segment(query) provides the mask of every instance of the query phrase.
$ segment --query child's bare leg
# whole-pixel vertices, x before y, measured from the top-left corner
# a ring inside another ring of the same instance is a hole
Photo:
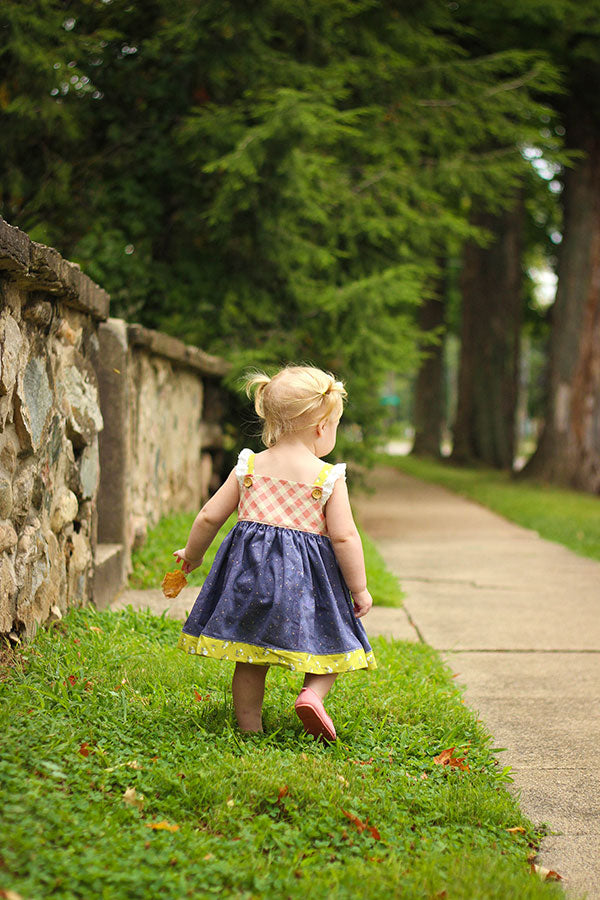
[[[264,696],[266,674],[269,667],[249,663],[237,662],[233,677],[232,688],[234,707],[236,717],[240,730],[251,732],[262,732],[262,708]]]
[[[309,687],[323,700],[332,686],[337,676],[337,673],[320,674],[306,673],[303,687]]]

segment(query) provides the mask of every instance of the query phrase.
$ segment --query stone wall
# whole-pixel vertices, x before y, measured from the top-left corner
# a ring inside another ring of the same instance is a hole
[[[99,473],[98,434],[103,426],[94,361],[98,350],[97,324],[108,316],[109,296],[55,251],[31,241],[28,236],[0,220],[0,632],[23,631],[28,637],[52,612],[59,617],[68,605],[90,599],[93,579],[93,550],[96,539],[95,498]]]
[[[144,542],[147,532],[162,516],[179,512],[197,511],[212,488],[218,486],[218,457],[223,443],[220,424],[209,421],[212,409],[204,402],[207,395],[214,410],[222,376],[228,368],[224,361],[166,335],[115,319],[110,319],[99,327],[101,365],[99,369],[101,403],[106,426],[100,438],[101,477],[99,496],[99,541],[123,546],[123,581],[131,569],[131,552]]]
[[[69,605],[89,602],[104,606],[124,584],[131,567],[131,550],[144,540],[147,530],[165,513],[194,510],[216,485],[222,434],[219,422],[221,383],[227,364],[168,336],[109,317],[109,295],[54,250],[32,242],[27,235],[0,219],[0,632],[29,637],[50,616],[60,617]]]

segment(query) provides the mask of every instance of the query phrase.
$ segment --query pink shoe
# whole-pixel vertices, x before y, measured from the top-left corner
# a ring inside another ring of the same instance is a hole
[[[317,738],[321,737],[329,741],[336,741],[336,732],[332,721],[326,712],[319,696],[310,687],[303,687],[295,703],[295,711],[303,724],[306,732]]]

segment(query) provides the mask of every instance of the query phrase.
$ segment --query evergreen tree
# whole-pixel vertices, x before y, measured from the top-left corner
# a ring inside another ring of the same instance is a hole
[[[565,92],[552,100],[558,119],[548,121],[546,136],[551,136],[550,128],[555,124],[573,161],[558,178],[562,180],[563,233],[558,262],[558,292],[551,316],[552,325],[544,428],[536,452],[522,473],[599,493],[600,489],[600,243],[600,119],[597,100],[600,84],[600,3],[596,0],[580,3],[575,0],[525,0],[517,6],[504,0],[491,4],[478,0],[469,0],[461,9],[461,17],[472,29],[477,38],[473,52],[484,52],[489,46],[544,50],[564,74]]]
[[[348,380],[352,401],[348,414],[373,441],[377,436],[377,391],[388,371],[408,372],[415,367],[421,330],[414,314],[437,274],[436,261],[449,245],[476,235],[465,199],[502,198],[514,188],[523,164],[515,148],[537,135],[544,110],[534,93],[554,89],[555,75],[539,54],[518,51],[468,56],[460,46],[451,11],[432,0],[403,6],[378,0],[320,0],[304,5],[265,0],[256,3],[184,0],[173,7],[164,0],[142,4],[73,0],[67,5],[72,26],[60,38],[79,41],[71,60],[95,91],[74,109],[79,143],[62,151],[72,163],[70,189],[74,208],[56,215],[41,203],[38,220],[65,224],[53,242],[111,292],[114,310],[231,358],[236,368],[306,359],[338,372]],[[48,0],[34,11],[40,22],[55,21],[64,4]]]

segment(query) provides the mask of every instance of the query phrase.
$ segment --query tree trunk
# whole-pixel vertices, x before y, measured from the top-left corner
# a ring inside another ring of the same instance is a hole
[[[574,168],[566,171],[563,195],[564,221],[558,268],[557,296],[552,311],[552,327],[550,347],[549,393],[544,427],[535,453],[523,470],[523,474],[595,493],[600,493],[600,134],[582,134],[580,122],[586,117],[576,118],[569,132],[570,144],[584,150],[586,156]]]
[[[458,384],[458,399],[452,460],[464,464],[480,461],[497,468],[512,469],[515,449],[515,411],[518,393],[519,342],[522,317],[522,236],[524,212],[523,201],[521,196],[512,208],[497,215],[479,213],[474,221],[489,230],[496,239],[486,249],[470,242],[465,249],[461,285],[462,304],[461,351]]]
[[[419,308],[418,323],[420,328],[426,332],[438,331],[440,335],[439,343],[428,346],[427,355],[421,363],[414,386],[413,416],[415,432],[413,447],[411,452],[416,455],[440,456],[441,436],[444,414],[443,371],[443,353],[444,349],[443,334],[445,313],[444,302],[445,281],[441,278],[439,286],[439,295],[428,298]]]

